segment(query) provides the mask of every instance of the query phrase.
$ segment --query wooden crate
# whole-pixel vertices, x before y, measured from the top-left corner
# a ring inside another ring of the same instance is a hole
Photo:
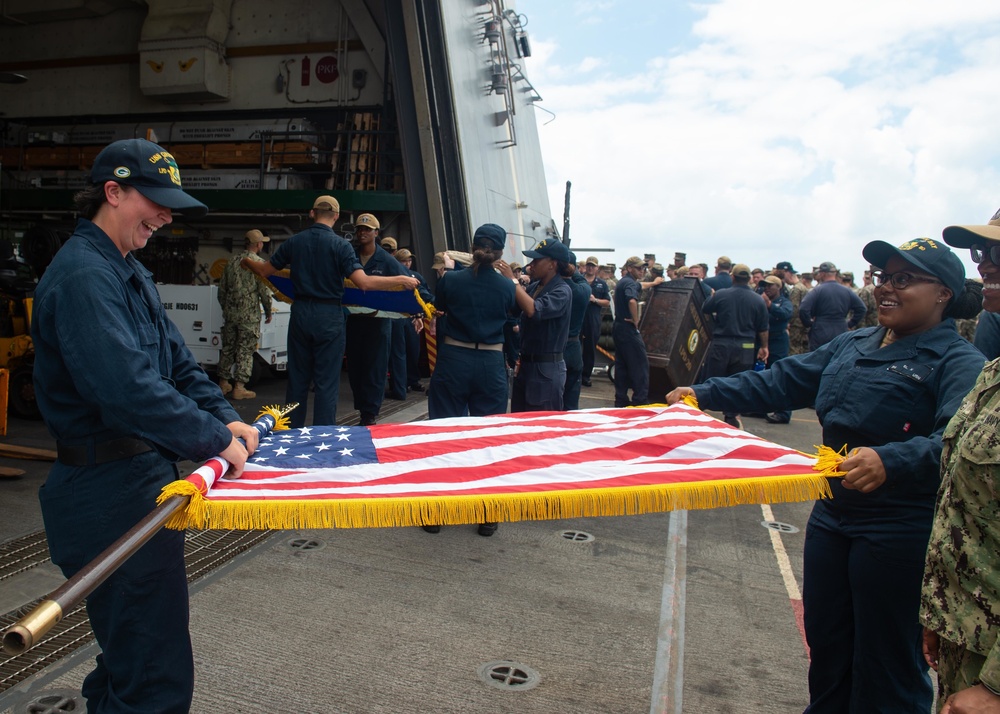
[[[269,160],[272,168],[280,168],[313,167],[319,162],[321,153],[315,145],[308,142],[276,142],[269,149]]]
[[[205,144],[175,144],[165,148],[172,155],[180,168],[203,168],[205,163]]]
[[[4,147],[0,149],[0,162],[4,169],[13,170],[20,170],[22,167],[22,151],[21,147]]]
[[[102,146],[82,146],[80,149],[80,168],[87,171],[91,170],[97,156],[104,147]]]
[[[204,163],[206,167],[215,166],[259,166],[261,159],[261,151],[260,144],[256,142],[239,142],[237,143],[211,143],[205,144]]]
[[[52,147],[27,147],[24,151],[24,167],[29,170],[34,169],[59,168],[64,169],[78,169],[81,164],[81,154],[79,146],[56,146]]]

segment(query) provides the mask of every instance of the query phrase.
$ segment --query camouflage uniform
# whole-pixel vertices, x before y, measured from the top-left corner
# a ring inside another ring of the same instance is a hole
[[[808,293],[808,289],[800,282],[792,286],[789,290],[789,299],[793,306],[793,312],[788,324],[789,342],[789,355],[803,354],[809,352],[808,339],[808,332],[799,319],[799,307],[803,298]]]
[[[874,284],[868,284],[861,287],[857,292],[858,295],[867,308],[867,310],[862,320],[854,329],[858,329],[866,327],[873,327],[878,325],[878,310],[874,295]]]
[[[218,368],[220,377],[228,378],[235,364],[234,381],[245,384],[250,380],[252,372],[252,362],[260,337],[260,308],[263,307],[265,318],[271,315],[271,291],[248,270],[241,267],[240,261],[244,258],[262,262],[261,258],[249,250],[244,250],[229,261],[224,270],[218,289],[218,299],[223,309],[224,323],[222,330],[222,348]]]
[[[976,318],[962,319],[956,319],[956,329],[960,335],[971,343],[974,342],[974,339],[978,323],[978,315]]]
[[[921,602],[921,620],[925,627],[938,633],[941,639],[939,676],[940,702],[955,692],[981,681],[992,690],[1000,689],[1000,517],[1000,359],[986,365],[977,382],[945,429],[943,436],[942,477],[933,529],[928,550]]]

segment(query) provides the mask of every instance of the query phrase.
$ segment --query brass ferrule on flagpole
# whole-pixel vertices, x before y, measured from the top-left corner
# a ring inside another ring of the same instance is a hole
[[[190,500],[190,496],[173,496],[168,498],[99,555],[53,592],[27,615],[11,626],[4,632],[2,644],[4,652],[11,655],[19,654],[35,645],[43,635],[62,619],[64,613],[68,612],[80,603],[144,545],[170,520],[173,515],[187,506]],[[292,404],[279,409],[279,418],[285,416],[298,405]]]
[[[3,638],[3,649],[7,654],[14,655],[19,654],[34,646],[50,629],[62,619],[64,613],[62,607],[56,602],[52,600],[46,600],[38,605],[30,614],[8,629]]]

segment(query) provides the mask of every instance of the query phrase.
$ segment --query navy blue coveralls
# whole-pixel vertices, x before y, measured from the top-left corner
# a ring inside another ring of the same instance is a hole
[[[380,411],[386,386],[392,325],[393,320],[369,315],[353,314],[347,318],[347,369],[354,400],[354,408],[360,412],[362,424],[373,423]],[[375,250],[363,267],[364,273],[374,276],[406,275],[405,269],[396,259],[376,244]],[[355,257],[360,264],[360,255]]]
[[[649,367],[645,346],[637,326],[625,320],[631,316],[629,305],[631,300],[639,300],[641,286],[630,275],[626,275],[619,281],[614,293],[615,318],[613,325],[613,337],[615,345],[615,407],[646,404],[648,399],[649,379]],[[627,394],[630,387],[632,391],[632,398]]]
[[[36,290],[32,326],[35,353],[34,378],[38,403],[48,428],[60,447],[79,447],[87,466],[55,462],[39,493],[52,561],[70,578],[152,510],[162,487],[178,478],[175,461],[181,458],[201,462],[221,452],[232,442],[227,424],[241,419],[185,347],[182,336],[166,316],[149,273],[131,254],[124,258],[108,236],[92,222],[84,219],[50,264]],[[162,529],[86,599],[92,629],[102,650],[81,688],[90,712],[188,712],[192,698],[194,669],[188,626],[188,594],[184,562],[184,532]],[[108,460],[99,456],[113,440],[130,440],[132,456]]]
[[[291,278],[295,292],[288,331],[288,381],[286,389],[286,402],[301,405],[289,415],[291,428],[305,426],[310,386],[315,385],[314,424],[335,425],[339,386],[345,348],[345,323],[341,303],[344,280],[361,267],[350,244],[325,224],[317,223],[285,241],[270,258],[271,265],[279,270],[291,265]]]
[[[420,338],[413,326],[413,317],[392,318],[389,359],[388,364],[389,375],[387,381],[386,393],[392,399],[405,400],[408,389],[419,382],[419,360]],[[433,298],[422,276],[418,273],[403,266],[403,273],[421,281],[418,287],[422,299],[426,302],[432,302]]]
[[[428,415],[431,419],[469,415],[480,416],[505,413],[507,409],[507,381],[503,349],[503,329],[509,315],[516,307],[514,284],[491,268],[476,271],[471,268],[449,271],[437,283],[434,304],[438,311],[445,313],[446,319],[438,319],[438,354],[428,393]]]
[[[703,303],[701,312],[715,315],[715,324],[712,341],[706,356],[702,372],[703,378],[728,376],[744,370],[753,369],[757,346],[756,341],[758,333],[768,332],[768,313],[762,298],[745,283],[718,290]],[[724,416],[735,419],[735,414],[727,411]]]
[[[762,298],[746,284],[718,290],[703,303],[702,312],[715,315],[715,326],[711,345],[706,358],[704,374],[706,378],[726,376],[748,369],[752,369],[755,361],[757,334],[769,331],[768,312]]]
[[[591,379],[596,357],[596,349],[601,333],[601,327],[602,307],[597,304],[588,302],[586,313],[580,335],[583,355],[583,369],[581,378],[584,385],[589,385]],[[607,284],[602,278],[595,278],[590,285],[592,296],[600,300],[607,300],[611,297]]]
[[[788,356],[790,349],[790,341],[788,331],[788,324],[793,313],[794,307],[782,288],[782,290],[772,302],[768,310],[768,355],[767,366],[771,367],[775,362]],[[782,418],[787,422],[791,417],[791,412],[783,410],[775,413],[777,417]]]
[[[929,712],[933,693],[922,653],[918,611],[925,552],[931,528],[940,471],[941,437],[945,427],[978,376],[984,362],[982,354],[958,335],[953,320],[947,319],[933,328],[880,347],[886,329],[874,326],[843,334],[814,352],[786,357],[762,372],[747,371],[728,378],[711,379],[693,388],[701,408],[739,411],[773,411],[805,408],[814,403],[823,431],[823,444],[834,449],[868,446],[877,452],[888,475],[885,484],[867,494],[845,489],[838,478],[829,479],[834,499],[816,501],[806,530],[803,598],[806,634],[811,653],[809,713]]]
[[[527,288],[528,294],[533,297],[535,312],[531,319],[522,313],[520,321],[521,348],[519,369],[513,381],[511,397],[511,412],[536,411],[561,411],[563,407],[563,393],[566,377],[566,366],[563,355],[569,331],[571,311],[572,293],[569,283],[560,276],[555,274],[544,287],[538,282],[531,283]]]
[[[835,281],[827,281],[817,285],[804,296],[799,307],[799,317],[802,323],[809,331],[809,350],[814,350],[836,337],[859,324],[867,311],[866,305],[853,290]],[[851,312],[850,322],[846,317]]]
[[[980,315],[974,338],[974,344],[984,355],[989,360],[995,359],[1000,356],[1000,314],[983,311]]]
[[[570,322],[568,335],[564,353],[564,360],[566,364],[566,377],[563,395],[563,407],[566,411],[579,409],[579,401],[584,364],[581,340],[581,332],[592,293],[591,287],[580,273],[576,272],[570,277],[570,285],[572,293]]]
[[[405,330],[404,334],[406,343],[406,361],[407,388],[420,387],[420,353],[421,337],[411,325],[411,329]],[[420,283],[418,289],[423,300],[428,303],[433,303],[434,297],[422,275],[416,271],[410,270],[410,275],[418,279]]]

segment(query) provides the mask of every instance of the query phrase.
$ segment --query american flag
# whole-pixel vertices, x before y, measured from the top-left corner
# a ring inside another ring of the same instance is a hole
[[[263,439],[239,480],[221,479],[227,464],[215,458],[188,478],[205,497],[189,509],[186,526],[202,528],[303,528],[441,524],[622,514],[812,499],[830,495],[826,478],[813,469],[817,459],[729,426],[687,405],[666,407],[584,410],[568,412],[532,412],[358,427],[318,426],[275,432]]]

